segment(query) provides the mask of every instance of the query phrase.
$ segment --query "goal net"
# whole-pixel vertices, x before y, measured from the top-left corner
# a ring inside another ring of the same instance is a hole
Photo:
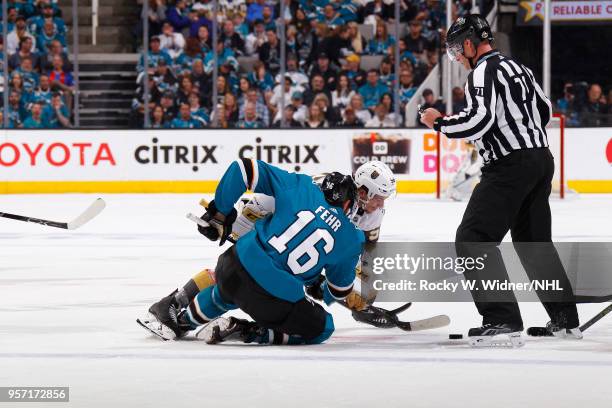
[[[467,169],[468,173],[473,173],[477,167],[476,154],[472,146],[461,139],[450,139],[439,133],[437,140],[436,185],[436,192],[437,198],[452,198],[451,186],[459,186],[463,191],[472,190],[478,182],[479,177],[474,177],[464,180],[458,177],[458,173]],[[552,183],[552,190],[551,197],[564,198],[568,192],[565,180],[564,165],[564,131],[565,125],[563,115],[554,114],[547,128],[549,147],[554,158],[555,166],[555,171]]]

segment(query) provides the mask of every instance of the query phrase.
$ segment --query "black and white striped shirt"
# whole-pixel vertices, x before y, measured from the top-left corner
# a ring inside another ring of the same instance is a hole
[[[501,54],[493,49],[480,57],[474,70],[469,74],[465,87],[467,106],[460,114],[437,119],[434,124],[434,129],[443,133],[450,138],[466,138],[474,142],[485,163],[490,163],[516,150],[534,148],[548,147],[546,127],[552,115],[551,103],[537,83],[531,70],[523,65]]]

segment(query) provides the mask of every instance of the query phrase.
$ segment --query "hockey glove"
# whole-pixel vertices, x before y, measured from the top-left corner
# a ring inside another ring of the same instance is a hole
[[[219,245],[222,246],[226,241],[232,230],[232,225],[236,219],[237,215],[237,211],[233,208],[229,214],[224,217],[223,221],[219,220],[223,214],[218,211],[213,200],[209,203],[205,214],[200,218],[209,224],[208,228],[198,225],[198,231],[207,238],[212,241],[216,241],[220,239]]]
[[[359,292],[354,290],[346,297],[345,301],[346,305],[351,309],[355,311],[362,311],[368,307],[368,303],[367,299],[363,297]]]
[[[314,282],[310,285],[306,287],[306,293],[311,297],[316,300],[323,300],[323,284],[325,281],[325,276],[323,275],[319,275],[316,281]]]

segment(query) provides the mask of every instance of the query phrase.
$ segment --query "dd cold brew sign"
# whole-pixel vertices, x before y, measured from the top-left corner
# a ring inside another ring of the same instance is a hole
[[[371,160],[379,160],[387,164],[395,174],[409,174],[411,140],[408,136],[400,134],[387,134],[383,135],[374,131],[370,133],[362,133],[354,136],[352,140],[352,166],[353,172],[361,165]]]

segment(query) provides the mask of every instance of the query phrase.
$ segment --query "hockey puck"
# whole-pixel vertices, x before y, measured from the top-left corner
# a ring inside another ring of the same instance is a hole
[[[459,339],[463,339],[463,335],[461,334],[449,334],[449,339],[454,340]]]

